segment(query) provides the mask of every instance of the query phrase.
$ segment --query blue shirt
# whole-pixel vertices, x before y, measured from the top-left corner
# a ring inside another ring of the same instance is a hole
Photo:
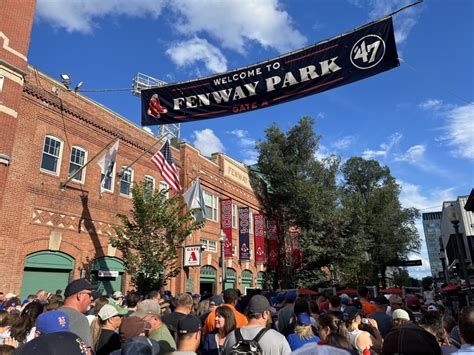
[[[474,354],[474,345],[470,344],[462,344],[458,351],[457,351],[452,354]]]
[[[293,333],[289,335],[288,335],[287,339],[291,349],[293,351],[304,345],[308,343],[315,343],[319,341],[321,339],[317,336],[313,336],[312,338],[305,340],[306,339],[301,339],[297,334]]]

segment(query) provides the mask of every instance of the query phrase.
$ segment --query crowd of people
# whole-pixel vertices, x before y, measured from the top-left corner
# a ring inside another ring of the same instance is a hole
[[[367,287],[359,287],[357,295],[342,295],[323,294],[316,297],[298,295],[296,290],[267,294],[255,289],[243,297],[239,290],[227,289],[222,294],[202,296],[183,293],[172,296],[169,292],[153,291],[146,295],[130,292],[125,295],[118,291],[108,297],[100,295],[94,286],[84,279],[70,281],[65,289],[51,293],[41,290],[22,301],[14,293],[0,294],[0,355],[13,354],[26,355],[127,354],[217,355],[258,354],[262,355],[359,354],[474,354],[474,307],[464,307],[455,319],[449,315],[440,302],[436,302],[428,295],[407,295],[404,300],[398,295],[380,295],[370,299]]]

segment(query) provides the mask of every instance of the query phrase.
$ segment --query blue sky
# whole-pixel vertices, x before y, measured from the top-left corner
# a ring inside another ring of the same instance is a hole
[[[181,138],[198,147],[205,156],[220,151],[248,164],[256,161],[255,142],[264,137],[264,129],[275,122],[284,130],[295,125],[301,116],[311,116],[316,119],[315,131],[322,136],[320,149],[316,154],[321,157],[336,153],[344,159],[354,156],[377,159],[384,165],[388,165],[402,187],[401,201],[405,207],[416,207],[426,211],[440,210],[442,201],[469,194],[474,182],[474,37],[474,0],[428,0],[394,16],[394,21],[401,66],[385,73],[327,92],[254,112],[181,125]],[[56,79],[62,73],[69,73],[74,83],[84,80],[83,90],[129,88],[136,73],[140,72],[167,82],[183,81],[252,64],[350,30],[390,12],[410,2],[405,0],[169,0],[38,0],[29,53],[29,63]],[[140,125],[140,102],[129,91],[85,94],[132,121]],[[424,261],[423,267],[408,269],[413,276],[420,277],[430,274],[426,248],[423,244],[421,255]]]

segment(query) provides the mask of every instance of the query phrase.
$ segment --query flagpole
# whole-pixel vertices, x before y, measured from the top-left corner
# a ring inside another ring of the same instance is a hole
[[[71,176],[66,180],[60,184],[61,191],[64,191],[66,187],[67,184],[80,172],[96,159],[103,151],[109,147],[111,143],[115,141],[116,139],[120,139],[120,135],[116,137],[115,137],[110,141],[107,144],[107,145],[98,152],[84,165]]]
[[[152,150],[161,140],[158,140],[153,144],[143,153],[131,163],[121,170],[117,175],[120,177],[122,176],[123,172],[127,170],[131,167],[140,159],[146,154]]]

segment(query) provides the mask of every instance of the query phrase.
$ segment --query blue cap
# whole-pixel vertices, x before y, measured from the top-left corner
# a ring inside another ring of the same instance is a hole
[[[309,314],[305,312],[303,312],[297,315],[297,324],[299,325],[303,325],[308,326],[306,325],[311,325],[311,320]]]
[[[42,334],[46,334],[58,332],[70,332],[69,325],[69,318],[67,314],[62,311],[56,310],[54,311],[48,311],[40,314],[36,321],[36,330]]]
[[[288,301],[292,301],[293,303],[296,299],[297,297],[297,295],[296,291],[290,291],[286,293],[286,300]]]
[[[286,296],[286,294],[285,293],[281,293],[277,295],[276,298],[277,303],[280,303],[284,301]]]

